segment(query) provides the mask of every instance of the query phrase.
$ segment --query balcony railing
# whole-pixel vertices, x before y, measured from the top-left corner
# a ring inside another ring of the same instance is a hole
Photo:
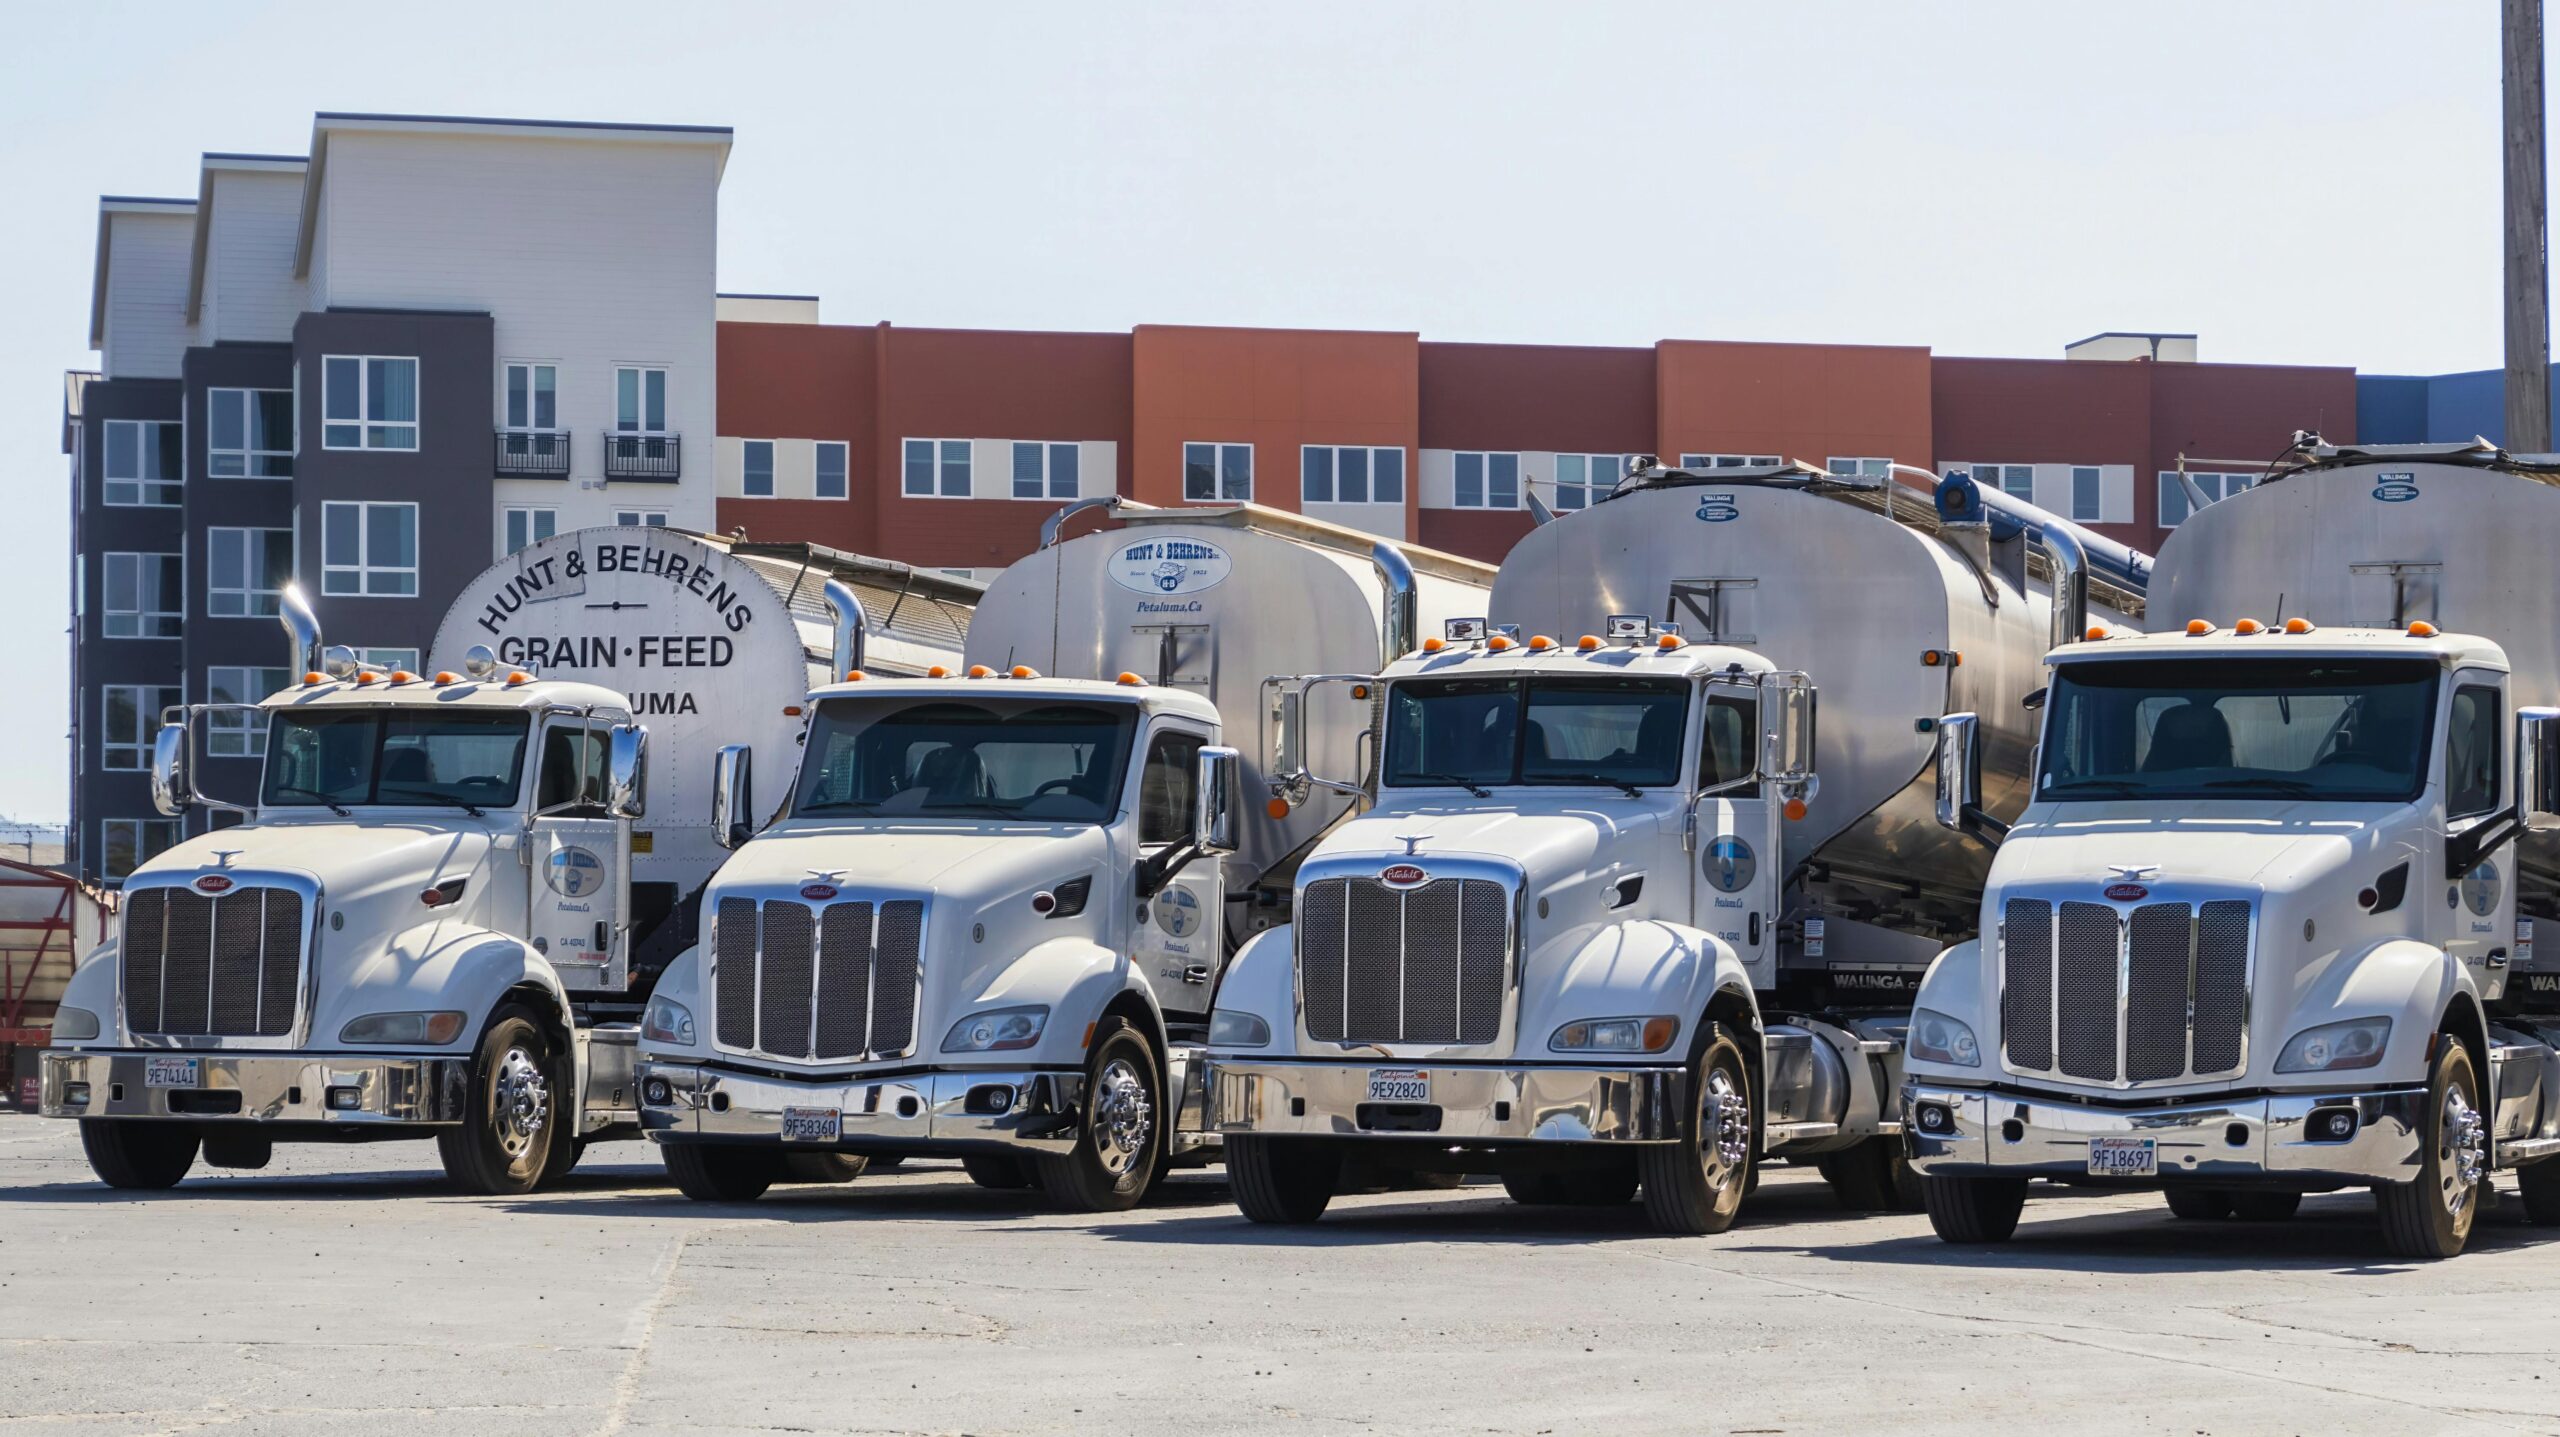
[[[495,432],[494,473],[500,477],[567,479],[570,473],[572,438],[569,432],[519,429],[500,429]]]
[[[674,433],[641,433],[607,431],[604,436],[604,470],[606,479],[668,483],[676,482],[681,476],[681,435]]]

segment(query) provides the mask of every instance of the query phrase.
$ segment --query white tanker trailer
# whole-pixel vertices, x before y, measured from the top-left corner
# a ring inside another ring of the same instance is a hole
[[[743,764],[720,765],[734,853],[710,884],[706,941],[661,979],[643,1037],[642,1116],[684,1192],[709,1201],[754,1198],[794,1153],[962,1157],[973,1180],[994,1188],[1038,1187],[1063,1206],[1100,1211],[1134,1204],[1169,1164],[1215,1156],[1201,1122],[1201,1050],[1228,955],[1247,933],[1286,921],[1290,870],[1357,797],[1340,791],[1278,814],[1236,808],[1238,790],[1269,788],[1282,715],[1263,677],[1303,667],[1368,675],[1412,644],[1417,626],[1484,609],[1491,567],[1258,507],[1158,510],[1109,499],[1121,527],[1058,543],[1061,511],[1040,549],[993,580],[968,634],[968,668],[904,680],[855,673],[814,693],[808,744],[768,827]],[[1349,767],[1366,748],[1372,701],[1346,684],[1300,720],[1322,758]]]
[[[2031,737],[2022,705],[2053,636],[2086,628],[2093,553],[2104,555],[2101,623],[2138,608],[2144,559],[2021,505],[1990,514],[1968,480],[1941,485],[1938,506],[1902,487],[1788,466],[1708,475],[1641,469],[1604,502],[1534,529],[1501,565],[1490,616],[1448,630],[1384,675],[1383,766],[1375,809],[1329,833],[1299,869],[1295,930],[1265,933],[1240,956],[1222,1000],[1211,1097],[1242,1205],[1258,1221],[1305,1221],[1320,1214],[1344,1160],[1397,1152],[1411,1165],[1498,1172],[1522,1202],[1645,1202],[1665,1229],[1712,1232],[1729,1222],[1760,1156],[1814,1160],[1851,1206],[1897,1206],[1896,1058],[1911,992],[1930,956],[1974,923],[1988,850],[1934,824],[1933,728],[1952,702],[2000,716],[1985,744],[1987,826],[2022,809]],[[2059,610],[2030,577],[2051,552],[2069,597]]]
[[[92,1168],[115,1187],[169,1187],[201,1156],[218,1167],[261,1168],[277,1142],[436,1137],[449,1176],[473,1192],[519,1192],[567,1170],[588,1142],[639,1135],[633,1060],[641,1005],[662,965],[689,942],[698,889],[716,863],[706,788],[684,754],[743,739],[780,754],[795,744],[811,675],[810,607],[823,602],[848,641],[861,635],[865,588],[887,609],[896,583],[911,583],[907,644],[957,661],[941,631],[964,620],[975,590],[837,556],[749,561],[681,530],[606,528],[560,535],[509,556],[466,587],[447,615],[427,673],[365,671],[347,650],[328,648],[297,590],[283,605],[297,683],[247,709],[266,757],[259,791],[230,798],[195,791],[195,758],[210,704],[175,712],[155,747],[154,789],[165,813],[209,805],[242,821],[171,847],[126,880],[120,936],[97,947],[70,980],[42,1068],[43,1113],[79,1119]]]

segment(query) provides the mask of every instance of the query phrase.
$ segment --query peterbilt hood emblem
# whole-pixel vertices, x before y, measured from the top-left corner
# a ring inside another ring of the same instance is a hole
[[[839,890],[835,884],[822,882],[814,882],[803,885],[798,891],[798,895],[803,899],[815,902],[831,900],[838,896]]]
[[[236,885],[232,878],[218,874],[208,874],[195,879],[191,885],[198,893],[210,896],[222,894],[232,889]]]
[[[1411,887],[1425,882],[1428,878],[1427,872],[1419,866],[1410,864],[1394,864],[1383,868],[1378,876],[1381,883],[1394,887]]]
[[[2103,896],[2111,901],[2124,902],[2137,901],[2148,897],[2150,890],[2144,885],[2136,883],[2118,883],[2109,885],[2103,889]]]

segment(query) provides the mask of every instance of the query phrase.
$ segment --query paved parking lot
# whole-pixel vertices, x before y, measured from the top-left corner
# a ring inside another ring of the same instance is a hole
[[[1225,1433],[1238,1431],[1808,1433],[1982,1431],[2335,1432],[2560,1431],[2560,1250],[2506,1209],[2468,1257],[2424,1269],[2386,1259],[2362,1195],[2315,1199],[2285,1227],[2174,1224],[2152,1196],[2040,1200],[2013,1246],[1974,1254],[1940,1246],[1919,1217],[1843,1217],[1808,1172],[1774,1171],[1736,1231],[1708,1240],[1653,1237],[1635,1208],[1587,1215],[1520,1209],[1493,1187],[1352,1197],[1311,1231],[1259,1229],[1238,1218],[1214,1174],[1178,1179],[1169,1202],[1099,1220],[1043,1212],[938,1165],[836,1188],[786,1188],[753,1207],[695,1206],[662,1187],[645,1148],[601,1148],[563,1191],[517,1202],[449,1196],[423,1146],[283,1150],[265,1173],[196,1177],[174,1195],[129,1199],[91,1181],[70,1125],[0,1115],[0,1434],[293,1433]]]

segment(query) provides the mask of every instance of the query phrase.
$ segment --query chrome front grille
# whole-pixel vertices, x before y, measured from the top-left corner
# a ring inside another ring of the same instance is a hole
[[[916,991],[920,980],[922,902],[850,900],[816,906],[794,901],[723,898],[715,908],[713,944],[715,1037],[724,1049],[803,1061],[865,1061],[906,1057],[915,1050]]]
[[[126,1024],[136,1034],[183,1037],[282,1037],[293,1032],[302,973],[306,930],[304,895],[288,887],[242,886],[217,896],[206,896],[187,886],[128,889],[123,906],[121,957]]]
[[[2253,905],[2244,900],[2146,903],[2126,910],[2105,903],[2017,898],[2005,904],[2000,934],[2003,1053],[2011,1070],[2046,1072],[2113,1086],[2233,1073],[2244,1066]]]
[[[1301,1003],[1310,1037],[1347,1043],[1485,1045],[1499,1036],[1514,947],[1512,888],[1486,879],[1442,878],[1408,888],[1391,887],[1373,878],[1335,878],[1310,882],[1299,897],[1295,926]]]

